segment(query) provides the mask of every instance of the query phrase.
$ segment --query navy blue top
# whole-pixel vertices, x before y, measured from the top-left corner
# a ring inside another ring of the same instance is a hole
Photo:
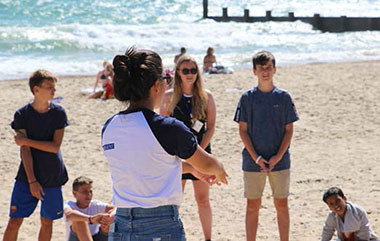
[[[276,87],[271,91],[267,93],[262,92],[256,87],[242,94],[235,114],[234,121],[239,122],[247,122],[247,130],[253,146],[257,154],[268,160],[278,152],[285,133],[285,126],[298,120],[299,119],[294,105],[290,95],[287,92]],[[242,154],[243,158],[243,171],[260,171],[260,168],[254,161],[248,152],[245,147]],[[273,171],[278,171],[288,169],[290,168],[290,159],[289,148],[288,148],[280,161],[274,166]]]
[[[52,141],[55,130],[64,128],[69,125],[65,111],[61,106],[51,103],[48,111],[44,113],[39,113],[33,108],[31,104],[26,105],[16,111],[13,122],[11,123],[11,127],[15,130],[26,129],[27,137],[30,139],[38,141]],[[42,187],[59,187],[63,185],[68,181],[68,177],[65,165],[64,164],[60,150],[56,153],[47,152],[30,147],[32,156],[34,173],[36,178]],[[28,182],[27,176],[22,161],[21,161],[16,178],[17,181]]]
[[[205,126],[206,120],[203,119],[197,120],[203,123],[203,127],[198,132],[191,128],[193,123],[192,122],[191,118],[192,110],[192,97],[187,97],[183,95],[179,101],[173,111],[173,113],[171,116],[183,122],[192,132],[194,136],[196,136],[198,143],[201,143],[202,140],[205,132],[206,132],[206,130]],[[206,152],[211,153],[211,144],[209,143],[207,147],[205,149]]]
[[[182,122],[177,120],[174,118],[160,115],[148,109],[143,108],[131,111],[126,110],[119,113],[120,114],[125,114],[142,111],[143,114],[148,124],[154,135],[160,144],[168,154],[172,155],[176,155],[182,159],[187,159],[191,157],[195,152],[198,144],[196,139],[188,127],[185,126]],[[112,116],[104,125],[102,131],[102,135],[112,119]]]

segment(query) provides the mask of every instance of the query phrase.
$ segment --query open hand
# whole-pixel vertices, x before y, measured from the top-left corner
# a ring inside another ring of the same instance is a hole
[[[209,186],[212,186],[214,184],[218,184],[216,178],[216,176],[215,175],[205,174],[200,172],[195,169],[194,170],[192,173],[194,176],[200,180],[205,183]]]

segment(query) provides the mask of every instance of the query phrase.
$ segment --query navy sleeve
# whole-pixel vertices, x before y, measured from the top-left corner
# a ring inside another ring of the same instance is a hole
[[[235,122],[240,122],[240,121],[244,122],[248,122],[247,109],[246,111],[247,101],[247,97],[248,99],[247,93],[244,93],[241,97],[238,104],[235,114],[234,119]]]
[[[20,109],[16,111],[14,115],[14,119],[11,123],[11,125],[10,123],[12,129],[17,130],[22,129],[26,129],[26,128],[22,112],[22,109]]]
[[[55,129],[60,129],[64,128],[69,125],[69,124],[65,110],[60,106],[57,106],[57,111],[56,116]]]
[[[175,118],[163,116],[150,112],[144,111],[145,117],[153,133],[165,151],[171,155],[175,155],[183,159],[187,159],[191,157],[195,152],[197,148],[198,143],[196,137],[192,133],[189,128],[185,126],[182,122],[175,119]]]
[[[286,114],[286,124],[289,124],[294,122],[298,120],[299,119],[295,106],[289,93],[286,93],[285,98],[286,104],[285,102]]]

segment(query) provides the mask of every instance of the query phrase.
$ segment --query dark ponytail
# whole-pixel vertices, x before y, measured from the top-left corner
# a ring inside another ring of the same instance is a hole
[[[134,47],[129,47],[124,55],[119,55],[115,56],[113,63],[115,75],[113,79],[114,93],[115,97],[120,101],[135,102],[149,98],[149,92],[156,80],[160,78],[163,70],[162,67],[162,60],[158,54],[149,50],[138,50]]]

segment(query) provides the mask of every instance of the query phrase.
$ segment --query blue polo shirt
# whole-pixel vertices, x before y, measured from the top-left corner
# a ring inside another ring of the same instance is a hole
[[[27,138],[38,141],[52,141],[55,130],[64,128],[69,125],[65,111],[61,106],[51,103],[48,111],[44,113],[39,113],[33,108],[31,104],[28,104],[17,110],[14,115],[14,119],[10,126],[15,130],[25,129],[27,133]],[[60,149],[57,153],[47,152],[30,147],[32,156],[34,173],[37,180],[38,180],[42,187],[59,187],[63,185],[68,181],[68,177],[65,165],[64,165]],[[17,181],[28,182],[27,176],[22,161],[21,161],[16,178]]]
[[[285,91],[275,87],[268,93],[261,92],[256,86],[242,95],[235,113],[234,122],[247,122],[247,130],[253,146],[257,154],[268,160],[278,152],[285,133],[285,126],[298,120],[298,116],[290,94]],[[259,172],[260,168],[253,160],[245,147],[242,152],[243,162],[243,171],[248,171]],[[289,148],[288,148],[280,161],[274,166],[273,171],[278,171],[288,169],[290,168],[290,159]]]

